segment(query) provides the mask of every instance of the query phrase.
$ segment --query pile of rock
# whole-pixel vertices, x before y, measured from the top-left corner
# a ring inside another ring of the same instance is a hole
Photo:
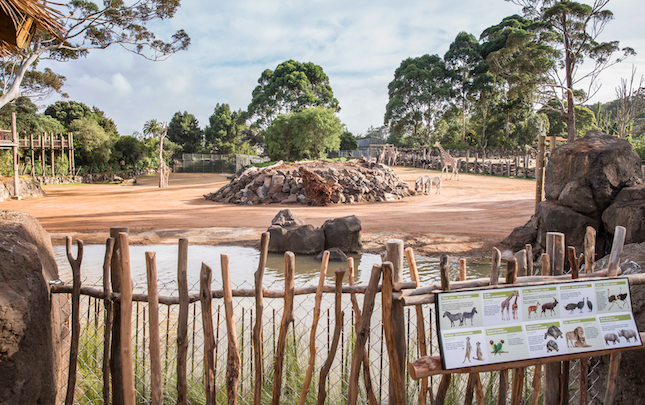
[[[390,201],[396,200],[415,194],[408,188],[408,184],[400,179],[388,166],[370,163],[362,159],[345,162],[299,162],[288,165],[279,162],[274,165],[263,168],[251,167],[218,191],[203,196],[207,199],[219,202],[241,204],[261,204],[280,203],[285,204],[300,203],[305,204],[312,203],[313,196],[308,196],[302,174],[299,170],[302,167],[320,176],[331,184],[333,190],[329,199],[331,203],[348,203]]]
[[[627,230],[625,243],[637,243],[645,241],[645,187],[642,176],[640,158],[628,142],[598,131],[589,131],[583,138],[556,148],[553,153],[545,171],[545,192],[546,200],[539,204],[537,212],[526,225],[517,228],[502,242],[514,249],[521,249],[527,243],[533,244],[536,255],[545,248],[546,232],[561,232],[565,234],[566,245],[573,246],[580,252],[583,248],[583,242],[587,225],[597,230],[596,252],[600,257],[611,248],[614,230],[617,225],[624,226]]]
[[[267,229],[270,235],[269,246],[269,252],[280,253],[288,251],[298,254],[316,254],[325,250],[329,250],[335,255],[330,259],[340,261],[347,260],[343,253],[354,253],[361,249],[361,232],[362,228],[360,219],[354,215],[345,217],[327,220],[320,229],[304,222],[288,209],[279,212],[274,218],[271,226]]]

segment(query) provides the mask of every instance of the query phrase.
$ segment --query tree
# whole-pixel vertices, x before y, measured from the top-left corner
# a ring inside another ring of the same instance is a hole
[[[592,110],[583,106],[575,106],[575,120],[578,124],[576,128],[576,136],[580,137],[585,135],[588,130],[597,129],[595,116]],[[549,123],[547,134],[550,136],[567,136],[568,132],[567,124],[564,120],[559,112],[553,108],[542,107],[542,112],[548,117]],[[557,105],[557,101],[553,100],[549,104],[550,107]]]
[[[278,115],[301,111],[308,108],[320,106],[332,109],[336,112],[340,111],[338,100],[334,98],[332,89],[329,83],[329,79],[321,67],[311,62],[303,63],[292,60],[288,60],[278,65],[274,72],[268,69],[263,72],[258,80],[259,85],[253,90],[251,102],[248,107],[249,118],[256,118],[259,124],[266,127]]]
[[[616,118],[616,122],[618,129],[618,136],[623,139],[632,132],[630,129],[637,115],[642,112],[645,105],[645,89],[643,85],[645,79],[641,76],[639,83],[635,87],[634,82],[636,74],[636,70],[633,66],[630,80],[625,79],[621,79],[621,84],[615,90],[616,92],[618,108]]]
[[[410,133],[413,138],[421,137],[424,144],[428,141],[430,133],[436,120],[446,105],[451,93],[445,64],[438,55],[425,55],[417,58],[408,58],[401,63],[400,67],[396,69],[393,81],[388,84],[389,101],[386,107],[384,123],[390,127],[392,135],[398,138]]]
[[[202,145],[203,137],[202,131],[199,127],[198,121],[193,114],[190,114],[185,111],[183,113],[179,112],[175,113],[172,119],[168,125],[168,139],[173,142],[181,146],[184,153],[196,153]]]
[[[267,133],[265,138],[267,145],[269,157],[273,160],[284,160],[293,161],[305,158],[316,159],[323,157],[325,150],[338,150],[340,146],[340,136],[343,130],[341,122],[336,116],[333,109],[322,107],[315,107],[276,117],[266,131]]]
[[[45,111],[44,114],[56,119],[66,128],[69,128],[72,122],[81,118],[88,117],[94,118],[93,115],[92,109],[84,103],[73,101],[58,101],[48,106]]]
[[[591,6],[573,1],[557,0],[506,0],[522,6],[525,16],[536,23],[532,28],[536,34],[533,38],[538,44],[548,46],[555,50],[552,54],[555,63],[551,63],[548,69],[536,69],[537,76],[525,78],[534,83],[544,102],[545,107],[559,113],[567,126],[567,135],[569,143],[576,139],[575,106],[584,102],[592,96],[597,89],[596,79],[601,72],[612,65],[635,53],[633,49],[628,47],[620,49],[617,41],[599,42],[599,37],[606,26],[613,18],[613,12],[604,9],[609,0],[595,0]],[[586,70],[579,69],[585,60],[591,60],[594,65],[592,69]],[[577,88],[583,80],[589,80],[587,92]],[[557,107],[547,105],[546,100],[557,100]],[[612,61],[612,55],[617,51],[621,51],[622,55]]]
[[[479,43],[473,35],[465,32],[460,32],[457,36],[444,56],[444,59],[455,94],[457,102],[460,105],[462,114],[462,141],[465,141],[466,133],[466,122],[469,108],[474,89],[474,82],[477,69],[482,60]]]
[[[211,148],[222,154],[230,154],[241,153],[242,150],[247,151],[250,147],[247,141],[245,146],[241,139],[241,135],[246,126],[243,112],[240,110],[231,112],[230,108],[228,104],[221,104],[217,103],[213,113],[209,118],[209,124],[204,130],[205,142]]]
[[[147,25],[156,21],[172,18],[181,4],[178,0],[142,0],[135,2],[111,1],[99,2],[70,0],[66,5],[67,13],[60,15],[62,29],[58,32],[39,30],[25,50],[17,50],[14,54],[2,57],[2,93],[0,97],[0,107],[16,99],[22,94],[33,96],[42,96],[53,91],[60,93],[64,78],[47,69],[38,72],[36,63],[40,60],[45,59],[60,61],[69,61],[87,55],[90,50],[101,49],[117,44],[129,51],[151,60],[164,60],[175,52],[188,48],[190,39],[183,29],[173,34],[170,43],[157,38]]]
[[[134,165],[138,162],[146,157],[148,153],[148,150],[145,144],[133,136],[122,136],[114,144],[111,158],[116,161],[124,160],[127,165]]]
[[[77,150],[79,155],[79,163],[82,165],[99,164],[106,164],[110,159],[112,143],[110,137],[98,123],[92,117],[82,117],[72,122],[69,127],[69,131],[74,133],[75,144],[78,144]]]
[[[58,134],[65,133],[66,129],[56,120],[48,116],[37,113],[37,107],[28,97],[19,97],[15,101],[0,108],[0,127],[7,129],[11,127],[11,113],[16,112],[16,124],[18,133],[41,135],[45,132],[50,133],[52,132]]]
[[[358,148],[358,144],[356,138],[351,132],[347,131],[346,131],[341,134],[340,139],[340,147],[339,145],[340,150],[357,150]]]

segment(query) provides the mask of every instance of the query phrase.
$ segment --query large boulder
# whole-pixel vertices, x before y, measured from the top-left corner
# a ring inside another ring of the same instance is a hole
[[[288,209],[280,210],[273,219],[271,223],[273,225],[277,225],[286,228],[305,225],[304,221],[296,216],[292,211]]]
[[[525,225],[517,227],[504,239],[503,238],[502,243],[514,251],[524,249],[526,244],[533,244],[537,240],[538,226],[538,217],[534,215]]]
[[[354,253],[362,248],[361,237],[361,232],[362,228],[360,219],[355,215],[327,220],[322,226],[325,236],[325,249],[330,249],[335,247],[339,248],[346,253]]]
[[[58,279],[58,270],[54,257],[50,238],[35,218],[25,213],[12,211],[0,211],[0,382],[0,404],[58,404],[57,393],[60,386],[61,348],[61,310],[58,296],[49,294],[49,281]]]
[[[267,229],[270,235],[269,246],[268,248],[270,252],[281,253],[286,251],[290,251],[297,254],[315,254],[324,249],[325,243],[325,235],[322,229],[307,224],[289,210],[285,209],[280,211],[274,218],[271,226]]]
[[[624,226],[627,230],[625,241],[626,244],[633,243],[639,243],[645,241],[645,185],[638,185],[638,186],[623,188],[617,196],[613,203],[603,212],[602,217],[603,224],[608,231],[613,234],[617,225]]]
[[[540,203],[536,215],[538,219],[537,236],[537,242],[542,247],[546,246],[546,232],[559,232],[564,233],[566,246],[574,246],[578,252],[583,252],[584,238],[587,226],[591,226],[595,229],[599,229],[600,221],[576,212],[569,208],[547,200]]]

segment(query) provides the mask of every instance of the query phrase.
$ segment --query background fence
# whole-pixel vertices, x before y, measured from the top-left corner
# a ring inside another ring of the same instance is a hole
[[[232,155],[210,154],[182,154],[181,159],[174,162],[173,167],[173,172],[184,173],[234,173],[254,163],[261,163],[269,161],[268,157],[263,157],[251,155],[244,155],[238,154]]]

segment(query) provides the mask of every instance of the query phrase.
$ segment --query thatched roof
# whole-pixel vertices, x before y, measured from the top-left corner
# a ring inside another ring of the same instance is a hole
[[[59,37],[64,28],[60,21],[62,14],[42,1],[36,0],[0,0],[0,54],[6,54],[15,53],[21,48],[25,48],[29,43],[35,32],[39,30],[44,30],[54,36]]]

